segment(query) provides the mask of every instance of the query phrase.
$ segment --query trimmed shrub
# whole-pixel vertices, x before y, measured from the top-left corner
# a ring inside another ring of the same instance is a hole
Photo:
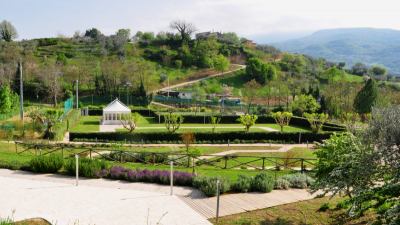
[[[290,182],[288,180],[280,178],[278,178],[275,183],[275,184],[274,188],[277,189],[282,189],[286,190],[289,189],[290,185]]]
[[[58,155],[52,154],[48,156],[39,156],[35,157],[30,161],[29,166],[31,170],[31,171],[41,173],[54,173],[61,169],[63,166],[63,158]]]
[[[252,181],[251,186],[252,191],[263,192],[267,193],[272,191],[274,187],[275,184],[274,179],[273,177],[265,173],[260,173],[256,175]]]
[[[304,174],[291,174],[281,177],[281,178],[286,180],[290,183],[290,187],[294,188],[298,188],[303,189],[309,187],[314,181],[314,179]]]
[[[193,186],[197,188],[201,191],[207,196],[211,197],[216,195],[217,189],[217,180],[220,180],[220,193],[224,193],[230,190],[230,185],[229,181],[218,177],[195,177],[193,181]]]
[[[239,175],[237,180],[236,182],[232,184],[232,190],[238,192],[249,192],[251,190],[251,186],[253,179],[252,177],[244,175]]]
[[[79,175],[83,177],[95,178],[99,178],[100,173],[99,172],[106,168],[106,164],[105,161],[96,159],[81,158],[80,160],[79,158]],[[75,175],[76,171],[76,163],[75,158],[70,158],[72,159],[68,159],[65,165],[65,169],[69,175]]]

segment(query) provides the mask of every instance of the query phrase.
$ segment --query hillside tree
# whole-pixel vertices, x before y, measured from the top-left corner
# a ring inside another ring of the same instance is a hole
[[[215,56],[213,60],[213,63],[214,69],[218,71],[222,74],[227,70],[229,69],[230,63],[228,59],[224,56],[220,54],[216,56]]]
[[[14,39],[18,37],[18,34],[16,29],[9,21],[5,20],[3,20],[0,24],[0,38],[5,41],[7,42],[11,42]]]
[[[378,97],[378,88],[375,81],[373,79],[369,79],[365,84],[363,88],[358,92],[354,100],[354,109],[360,114],[366,114],[371,112],[372,108],[376,102],[376,101]]]
[[[181,42],[184,43],[185,41],[189,41],[191,39],[191,35],[196,31],[196,27],[191,23],[181,20],[175,20],[177,21],[172,21],[170,24],[170,28],[173,29],[177,30],[181,37]]]

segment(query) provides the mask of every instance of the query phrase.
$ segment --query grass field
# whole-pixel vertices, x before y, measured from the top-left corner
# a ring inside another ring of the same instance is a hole
[[[304,165],[307,168],[313,167],[314,160],[311,160],[316,158],[312,150],[305,148],[294,148],[287,152],[261,152],[246,152],[234,153],[229,155],[229,159],[227,162],[227,168],[235,168],[241,165],[244,167],[248,167],[261,168],[264,163],[264,167],[274,167],[278,166],[282,169],[285,167],[291,168],[292,167],[301,167],[301,162],[299,158],[311,159],[304,161]],[[219,157],[214,158],[219,159],[217,165],[221,166],[225,166],[225,161]],[[266,157],[263,164],[262,157]]]
[[[330,224],[335,225],[353,225],[370,224],[374,217],[374,214],[368,213],[362,217],[354,220],[349,220],[345,213],[345,209],[336,209],[336,204],[343,200],[343,198],[337,197],[331,198],[325,197],[323,198],[318,198],[306,201],[287,204],[269,208],[252,211],[223,217],[219,219],[219,225],[302,225],[306,224],[319,225],[326,225]],[[329,209],[324,211],[320,209],[323,204],[329,204]],[[211,219],[210,222],[215,224],[215,219]]]
[[[137,128],[134,132],[168,132],[163,123],[158,123],[155,118],[151,117],[147,117],[139,116]],[[69,130],[72,132],[99,132],[99,122],[102,116],[82,116],[78,125]],[[184,123],[186,124],[181,124],[180,129],[176,132],[180,133],[189,131],[194,132],[212,132],[212,126],[206,122],[206,124],[200,123]],[[244,131],[244,127],[238,123],[236,124],[219,124],[216,128],[216,132],[225,132],[240,131]],[[267,132],[271,129],[278,131],[280,131],[280,127],[276,124],[257,124],[250,128],[250,132]],[[291,126],[284,127],[284,132],[309,132],[309,129]],[[126,131],[126,129],[120,128],[122,129],[117,129],[117,131]]]
[[[98,132],[99,130],[99,125],[101,117],[102,116],[81,116],[80,119],[79,123],[74,127],[69,130],[72,132]]]

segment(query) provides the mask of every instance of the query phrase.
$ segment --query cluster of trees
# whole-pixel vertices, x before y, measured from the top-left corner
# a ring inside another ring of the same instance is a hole
[[[377,214],[377,224],[400,224],[400,160],[399,156],[400,142],[400,106],[393,106],[385,108],[374,108],[372,111],[372,118],[367,129],[353,133],[347,133],[335,134],[328,140],[323,142],[318,148],[316,152],[318,159],[316,166],[316,182],[313,189],[336,195],[341,194],[348,196],[348,200],[342,203],[351,217],[357,217],[362,215],[367,211],[373,209]]]
[[[201,38],[193,39],[192,37],[196,29],[193,24],[182,21],[173,21],[170,25],[171,29],[176,30],[176,33],[168,32],[161,32],[156,35],[151,32],[139,32],[134,36],[134,40],[138,42],[144,49],[144,56],[149,59],[160,63],[166,66],[173,66],[177,68],[189,68],[194,66],[200,68],[212,68],[217,65],[218,65],[221,58],[236,54],[240,51],[240,41],[238,37],[235,33],[224,33],[219,36],[211,35]]]
[[[374,65],[370,67],[365,64],[359,62],[355,64],[354,64],[349,71],[350,73],[361,76],[366,76],[364,75],[373,76],[379,78],[384,77],[386,76],[388,72],[386,68],[382,66],[378,65]]]

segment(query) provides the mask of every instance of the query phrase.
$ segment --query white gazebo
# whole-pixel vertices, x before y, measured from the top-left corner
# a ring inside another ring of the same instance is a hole
[[[124,115],[129,115],[131,114],[131,110],[124,104],[116,98],[115,100],[110,103],[104,108],[103,109],[103,116],[101,122],[102,125],[121,125],[121,120],[123,119]]]

